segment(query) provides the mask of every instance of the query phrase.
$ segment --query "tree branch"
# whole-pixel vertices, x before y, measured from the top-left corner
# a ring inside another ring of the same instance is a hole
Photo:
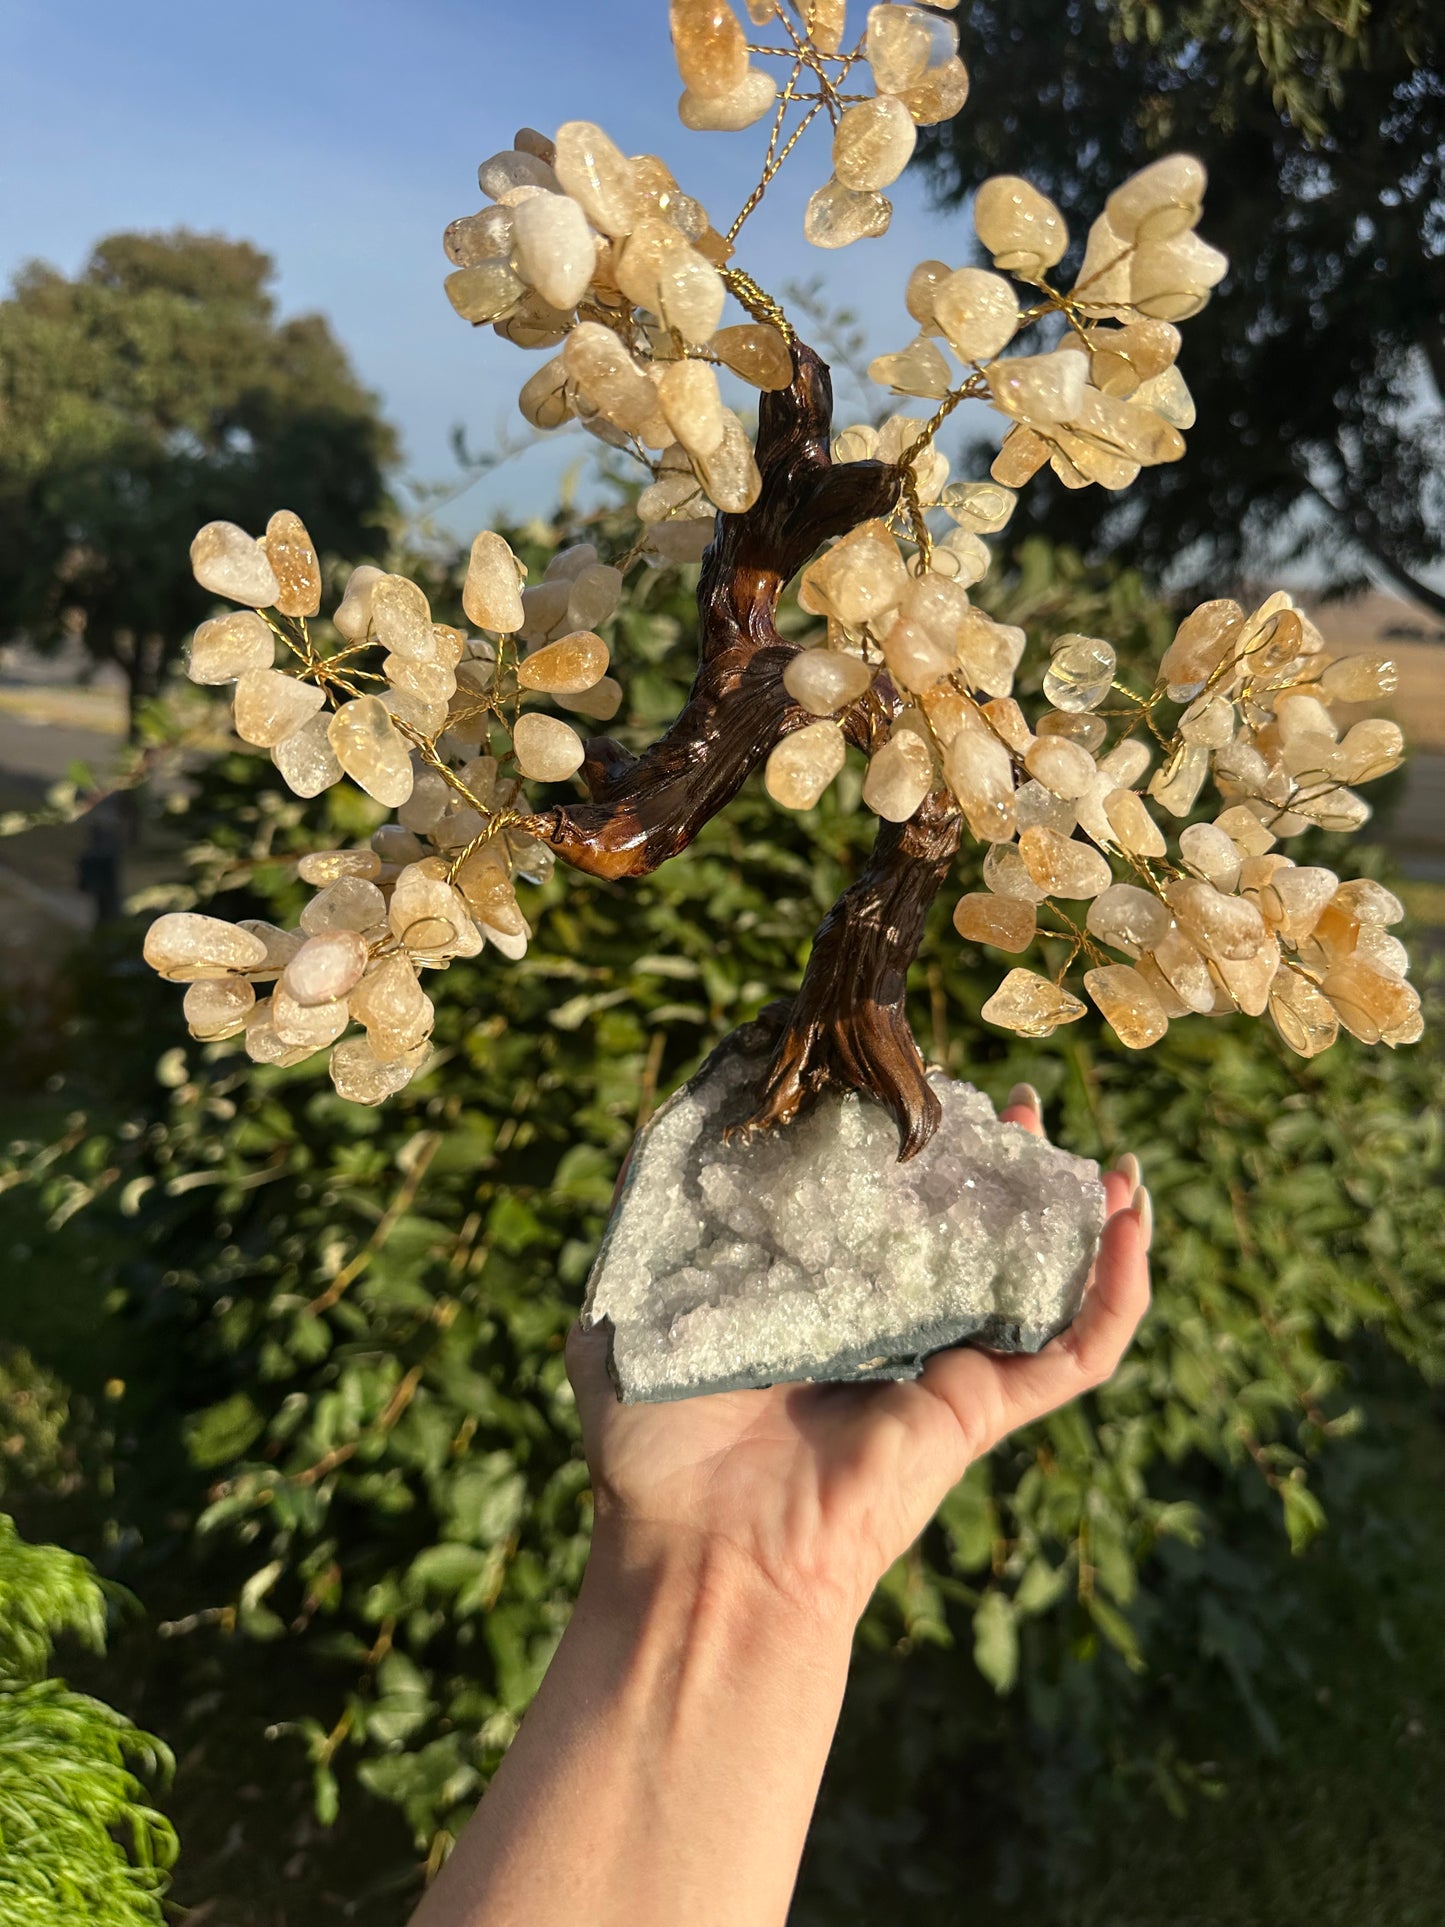
[[[1307,489],[1341,524],[1355,542],[1406,594],[1436,614],[1445,617],[1445,593],[1434,589],[1415,575],[1392,554],[1388,537],[1365,505],[1356,499],[1345,505],[1335,501],[1326,490],[1301,464],[1297,464]]]
[[[699,669],[688,699],[676,721],[655,744],[637,758],[612,738],[591,739],[582,771],[592,803],[561,806],[539,817],[539,832],[561,860],[596,875],[613,878],[645,875],[688,845],[711,817],[724,807],[784,734],[815,720],[793,703],[782,686],[782,672],[796,648],[779,637],[774,620],[780,591],[824,541],[892,508],[899,495],[898,470],[872,461],[833,466],[828,447],[832,400],[828,368],[811,349],[793,343],[795,379],[788,389],[762,395],[757,455],[763,485],[756,504],[743,514],[720,514],[699,580]]]

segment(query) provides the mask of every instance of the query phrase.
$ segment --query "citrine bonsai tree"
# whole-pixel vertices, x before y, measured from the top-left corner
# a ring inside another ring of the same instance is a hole
[[[571,547],[533,585],[502,535],[479,533],[460,587],[460,625],[403,575],[357,567],[328,623],[317,552],[297,515],[280,510],[259,539],[224,521],[200,530],[191,557],[201,587],[242,607],[202,623],[189,649],[193,681],[234,687],[234,727],[305,798],[347,779],[395,814],[362,849],[318,851],[299,865],[316,892],[295,930],[179,912],[153,924],[146,958],[186,989],[186,1018],[198,1039],[240,1037],[253,1060],[290,1064],[326,1049],[336,1090],[356,1103],[379,1103],[424,1067],[434,1010],[421,976],[486,947],[519,959],[531,933],[517,888],[543,880],[556,860],[604,879],[639,877],[680,853],[758,767],[781,808],[811,809],[854,751],[867,761],[861,798],[881,821],[871,860],[824,919],[792,1006],[781,1007],[753,1125],[780,1125],[831,1086],[859,1091],[890,1109],[904,1159],[926,1144],[939,1114],[905,1010],[905,983],[927,913],[966,839],[983,847],[983,890],[964,893],[953,915],[962,937],[1034,961],[1009,969],[983,1009],[987,1022],[1036,1037],[1085,1017],[1087,997],[1128,1048],[1145,1048],[1186,1015],[1266,1013],[1292,1050],[1310,1057],[1346,1029],[1365,1042],[1412,1042],[1422,1025],[1388,890],[1291,859],[1282,846],[1313,827],[1354,831],[1370,814],[1355,788],[1397,766],[1403,742],[1394,722],[1365,719],[1342,731],[1334,710],[1390,691],[1393,666],[1372,656],[1332,660],[1316,625],[1281,592],[1251,610],[1222,597],[1187,614],[1148,688],[1122,678],[1107,637],[1042,635],[1044,705],[1027,715],[1013,688],[1029,638],[970,601],[1021,488],[1047,466],[1066,488],[1126,489],[1145,465],[1181,459],[1195,407],[1179,369],[1180,325],[1203,306],[1228,265],[1198,234],[1205,172],[1188,154],[1159,160],[1120,185],[1094,220],[1074,273],[1064,215],[1021,177],[987,180],[973,207],[983,266],[923,261],[901,291],[914,338],[871,364],[873,380],[924,410],[834,432],[829,370],[737,257],[777,172],[830,132],[832,172],[806,205],[805,239],[835,251],[883,233],[918,129],[959,112],[969,85],[948,5],[876,4],[850,43],[843,0],[746,0],[756,44],[726,0],[671,0],[685,128],[767,131],[758,184],[725,231],[656,155],[627,156],[592,122],[522,132],[479,168],[487,205],[447,229],[448,295],[460,317],[543,359],[520,388],[521,413],[540,432],[575,424],[640,464],[639,534],[624,554]],[[624,700],[602,634],[636,570],[699,562],[696,682],[677,720],[641,755],[566,718],[606,724]],[[960,401],[988,402],[1007,426],[988,478],[953,481],[937,438]],[[814,633],[785,641],[774,616],[793,579]],[[757,392],[756,433],[732,404]]]

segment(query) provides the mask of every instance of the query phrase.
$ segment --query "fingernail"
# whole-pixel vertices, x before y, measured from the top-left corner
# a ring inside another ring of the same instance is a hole
[[[1141,1184],[1136,1188],[1130,1206],[1137,1212],[1146,1253],[1152,1245],[1153,1226],[1152,1201],[1147,1187]]]
[[[1125,1179],[1131,1199],[1141,1183],[1141,1172],[1138,1160],[1132,1153],[1125,1153],[1118,1159],[1113,1168],[1115,1173]]]
[[[1030,1108],[1041,1116],[1042,1106],[1041,1099],[1038,1092],[1031,1084],[1022,1082],[1015,1085],[1009,1093],[1005,1108],[1023,1107]]]

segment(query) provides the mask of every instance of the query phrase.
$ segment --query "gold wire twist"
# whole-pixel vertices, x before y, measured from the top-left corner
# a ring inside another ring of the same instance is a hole
[[[776,327],[790,345],[796,340],[796,332],[778,301],[765,291],[744,269],[725,266],[718,271],[724,284],[743,307],[758,321],[768,323]]]

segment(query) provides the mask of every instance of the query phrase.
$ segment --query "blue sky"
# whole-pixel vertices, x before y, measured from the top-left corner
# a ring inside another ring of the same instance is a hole
[[[596,119],[629,151],[658,151],[725,228],[757,177],[766,128],[728,136],[691,134],[675,118],[679,86],[667,37],[665,0],[546,0],[251,0],[239,7],[208,0],[6,1],[0,7],[0,282],[35,255],[73,273],[105,232],[186,226],[252,240],[276,257],[283,310],[323,309],[404,436],[409,472],[432,482],[455,478],[448,431],[461,422],[474,446],[486,446],[501,423],[518,433],[515,391],[538,360],[456,319],[442,294],[444,225],[481,204],[475,169],[525,122],[549,131],[568,118]],[[767,287],[817,274],[861,311],[874,351],[901,345],[911,331],[901,300],[907,270],[927,254],[966,259],[968,226],[960,213],[931,214],[919,182],[900,182],[890,235],[831,255],[801,239],[802,202],[828,171],[827,138],[820,128],[789,166],[747,228],[739,258]],[[486,477],[446,517],[461,530],[482,525],[495,504],[526,511],[545,508],[561,471],[593,445],[569,436]]]

